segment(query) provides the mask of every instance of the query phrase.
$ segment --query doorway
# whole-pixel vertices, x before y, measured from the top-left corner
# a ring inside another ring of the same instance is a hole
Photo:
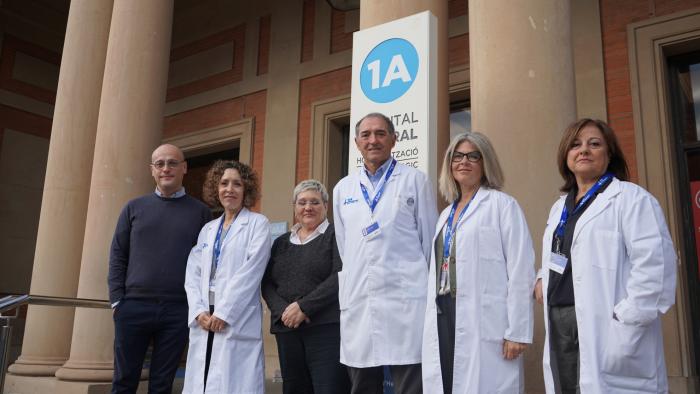
[[[692,322],[691,326],[694,346],[695,365],[700,365],[700,299],[700,263],[698,259],[700,255],[700,51],[693,52],[668,58],[670,110],[673,141],[675,149],[680,201],[678,201],[682,215],[682,245],[678,246],[684,256],[690,311]]]
[[[183,180],[183,185],[188,194],[202,201],[202,189],[207,172],[214,162],[218,160],[239,160],[240,150],[238,146],[231,146],[227,147],[215,147],[216,150],[209,150],[202,152],[192,151],[194,152],[185,152],[185,158],[188,166],[187,174]]]

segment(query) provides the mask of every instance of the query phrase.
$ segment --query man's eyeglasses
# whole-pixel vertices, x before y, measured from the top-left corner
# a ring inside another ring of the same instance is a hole
[[[318,200],[297,200],[294,204],[299,207],[306,207],[304,206],[309,205],[312,207],[316,207],[322,204],[322,202]]]
[[[452,155],[452,163],[459,163],[466,157],[468,161],[474,163],[478,162],[482,159],[482,155],[480,151],[475,151],[464,153],[465,152],[454,151]]]
[[[167,165],[168,168],[174,168],[178,166],[185,161],[172,160],[168,160],[166,161],[162,160],[158,160],[150,164],[154,167],[159,170],[160,170],[164,169]]]

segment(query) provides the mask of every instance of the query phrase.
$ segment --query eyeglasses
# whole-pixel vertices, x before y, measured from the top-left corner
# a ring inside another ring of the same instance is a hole
[[[301,208],[307,206],[305,205],[309,205],[312,207],[316,207],[322,204],[322,202],[318,200],[298,200],[293,204]]]
[[[150,164],[154,167],[159,170],[163,170],[166,166],[170,168],[175,168],[185,161],[172,160],[168,160],[166,161],[162,160],[158,160]]]
[[[480,151],[475,151],[464,153],[465,152],[454,151],[452,155],[452,163],[459,163],[466,157],[468,161],[474,163],[478,162],[482,159],[482,155]]]

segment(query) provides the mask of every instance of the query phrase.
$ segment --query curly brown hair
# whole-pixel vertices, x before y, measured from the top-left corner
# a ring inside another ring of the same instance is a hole
[[[203,198],[211,207],[222,207],[218,197],[218,185],[226,169],[236,169],[240,175],[244,185],[244,190],[243,207],[250,208],[256,203],[259,198],[259,183],[257,175],[249,166],[238,161],[226,160],[217,160],[207,172],[203,187]]]

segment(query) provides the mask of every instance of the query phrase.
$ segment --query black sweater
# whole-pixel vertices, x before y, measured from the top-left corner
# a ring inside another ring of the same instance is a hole
[[[127,298],[151,298],[186,301],[184,283],[187,260],[190,250],[196,243],[200,230],[211,218],[211,214],[206,205],[194,198],[187,195],[179,198],[164,198],[152,193],[128,202],[120,214],[112,242],[109,265],[108,283],[111,303]]]
[[[331,223],[323,234],[304,245],[296,245],[290,242],[290,232],[285,233],[274,241],[269,262],[262,283],[262,294],[271,312],[271,332],[275,333],[293,331],[282,323],[281,316],[287,306],[296,301],[311,323],[302,323],[298,329],[322,324],[339,323],[338,284],[337,273],[343,268],[335,240],[334,228]]]

